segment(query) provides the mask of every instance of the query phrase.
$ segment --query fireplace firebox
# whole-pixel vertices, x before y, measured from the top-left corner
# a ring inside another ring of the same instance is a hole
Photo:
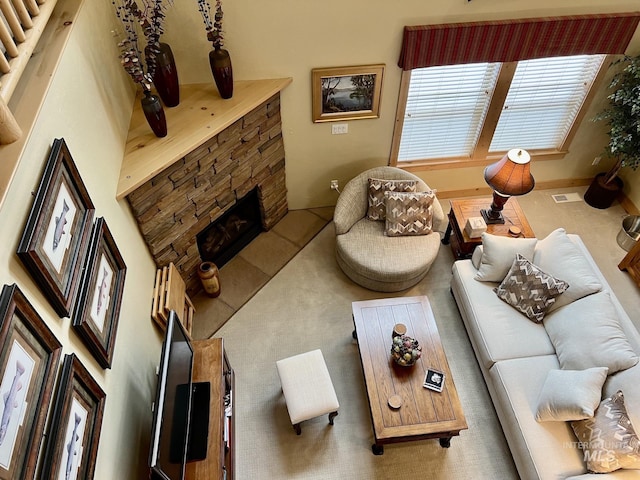
[[[208,226],[196,236],[197,245],[202,261],[209,261],[215,263],[220,268],[230,260],[263,231],[257,192],[255,187],[219,218]]]

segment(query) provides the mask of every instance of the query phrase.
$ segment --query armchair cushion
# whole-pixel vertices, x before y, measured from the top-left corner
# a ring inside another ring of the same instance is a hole
[[[415,192],[417,180],[389,180],[373,178],[368,178],[368,205],[367,216],[368,220],[381,221],[385,220],[386,210],[385,194],[387,191],[406,192]]]
[[[432,192],[403,192],[385,191],[386,214],[385,235],[390,236],[425,235],[432,232],[432,222],[433,210],[432,205],[436,195]]]

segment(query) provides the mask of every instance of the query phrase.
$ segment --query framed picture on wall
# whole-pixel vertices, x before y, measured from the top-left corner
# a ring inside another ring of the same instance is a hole
[[[58,315],[62,317],[70,316],[77,291],[83,262],[94,215],[94,207],[73,160],[64,139],[55,139],[32,205],[28,220],[17,250],[18,256],[50,302]]]
[[[0,479],[5,480],[20,478],[34,478],[47,416],[62,348],[61,344],[52,333],[16,284],[4,286],[0,295]]]
[[[65,356],[55,403],[53,408],[43,465],[42,478],[75,480],[93,478],[105,403],[106,395],[74,353]]]
[[[73,327],[99,363],[104,368],[110,368],[112,361],[126,271],[126,266],[104,218],[100,217],[95,224],[91,235],[89,249],[84,266],[80,289],[72,319]]]
[[[344,121],[358,119],[379,118],[380,103],[382,88],[384,64],[358,66],[312,69],[312,88],[313,104],[312,113],[314,122]]]

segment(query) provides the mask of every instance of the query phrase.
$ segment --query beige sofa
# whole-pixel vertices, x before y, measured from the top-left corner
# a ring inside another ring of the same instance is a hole
[[[472,259],[454,262],[451,288],[519,473],[522,479],[640,479],[640,470],[626,469],[604,474],[588,473],[585,455],[569,421],[536,421],[536,415],[543,387],[550,371],[561,369],[560,355],[565,355],[566,342],[574,342],[574,347],[583,348],[584,360],[598,362],[600,344],[592,345],[581,337],[595,334],[586,326],[604,317],[617,317],[622,331],[616,341],[629,342],[624,346],[614,345],[614,350],[623,351],[629,358],[640,353],[640,334],[618,301],[580,238],[558,229],[543,240],[534,240],[533,254],[528,254],[532,263],[548,273],[569,283],[569,289],[557,298],[557,303],[545,314],[543,322],[536,323],[500,299],[494,291],[504,273],[495,275],[495,281],[480,281],[475,278],[483,268],[487,273],[487,244],[477,247]],[[597,400],[604,399],[622,389],[630,421],[640,429],[640,364],[625,363],[623,370],[608,375]],[[493,247],[493,262],[508,264],[513,260],[513,249]],[[560,336],[553,330],[572,325],[569,335]]]
[[[374,168],[361,173],[348,182],[339,196],[334,212],[334,222],[336,234],[336,259],[339,266],[348,277],[356,283],[371,290],[386,292],[400,291],[411,287],[424,278],[437,255],[441,244],[439,231],[445,215],[437,198],[433,201],[433,231],[427,235],[392,237],[384,236],[385,222],[368,220],[366,216],[368,205],[368,179],[373,178],[389,180],[416,180],[418,193],[431,190],[419,177],[395,167],[384,166]]]

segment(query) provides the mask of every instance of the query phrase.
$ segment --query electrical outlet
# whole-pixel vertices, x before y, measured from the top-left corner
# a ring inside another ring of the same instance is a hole
[[[598,157],[595,157],[592,163],[593,166],[598,165],[601,159],[601,156],[596,156]]]
[[[338,180],[331,180],[330,184],[330,188],[337,191],[339,188],[339,184]]]
[[[332,134],[347,134],[348,132],[348,124],[344,123],[340,123],[342,124],[333,124],[332,127]]]

